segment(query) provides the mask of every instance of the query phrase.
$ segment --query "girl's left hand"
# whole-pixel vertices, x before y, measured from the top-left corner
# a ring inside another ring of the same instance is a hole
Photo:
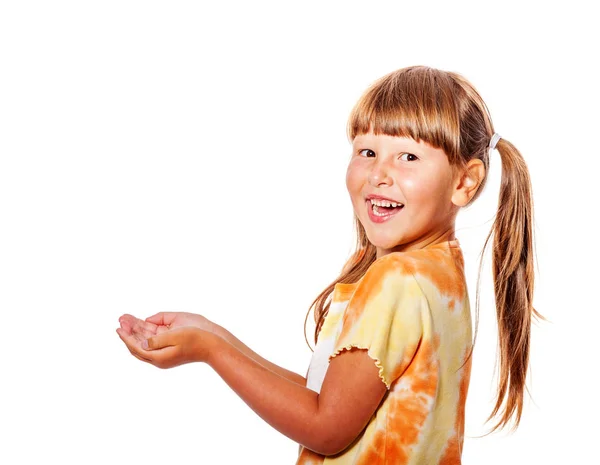
[[[118,334],[133,356],[141,360],[163,369],[173,367],[192,362],[206,362],[209,357],[218,337],[214,334],[195,327],[182,327],[167,331],[145,339],[122,328],[117,329]]]

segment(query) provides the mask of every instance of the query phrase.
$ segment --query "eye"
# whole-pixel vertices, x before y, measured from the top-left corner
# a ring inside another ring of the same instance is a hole
[[[375,156],[375,152],[373,150],[369,149],[363,149],[358,152],[359,156],[360,155],[364,153],[368,154],[366,155],[369,156]]]
[[[401,156],[402,157],[404,156],[413,157],[412,159],[408,159],[407,161],[411,161],[418,160],[418,157],[413,154],[409,153],[402,153]]]

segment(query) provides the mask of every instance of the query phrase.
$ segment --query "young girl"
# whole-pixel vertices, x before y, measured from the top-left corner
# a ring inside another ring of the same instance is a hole
[[[184,313],[160,313],[142,321],[130,315],[121,316],[118,334],[135,357],[165,369],[189,362],[207,362],[260,417],[301,446],[297,464],[459,464],[461,460],[466,399],[470,376],[472,344],[471,316],[461,248],[455,236],[455,220],[459,209],[473,203],[485,185],[491,151],[497,148],[503,168],[498,211],[493,226],[493,272],[500,344],[500,374],[497,401],[490,418],[497,418],[495,429],[520,421],[528,362],[531,318],[536,312],[533,307],[532,202],[530,180],[524,159],[512,144],[495,133],[485,104],[471,84],[459,75],[425,67],[411,67],[395,71],[380,79],[362,96],[350,115],[348,130],[353,149],[345,179],[354,210],[358,247],[339,275],[313,302],[316,324],[315,349],[306,378],[278,366],[260,357],[225,329],[199,315]]]

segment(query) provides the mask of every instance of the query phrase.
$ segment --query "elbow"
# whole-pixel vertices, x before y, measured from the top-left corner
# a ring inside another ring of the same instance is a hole
[[[314,450],[316,452],[325,456],[331,456],[336,455],[348,448],[354,441],[357,435],[350,435],[343,431],[339,426],[336,426],[329,428],[321,434]]]
[[[317,452],[325,456],[334,456],[344,451],[353,441],[337,441],[324,441],[322,444],[321,451]]]
[[[308,448],[319,454],[326,456],[335,456],[353,446],[357,439],[367,426],[368,421],[358,419],[343,413],[338,410],[324,409],[324,411],[318,412],[313,423],[314,428],[311,435],[312,437],[313,447],[308,446]]]

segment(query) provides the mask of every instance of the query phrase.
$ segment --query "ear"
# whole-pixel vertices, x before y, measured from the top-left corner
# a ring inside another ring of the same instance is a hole
[[[468,162],[466,167],[458,172],[451,200],[456,206],[463,207],[473,198],[485,176],[485,168],[483,162],[478,159],[473,159]]]

